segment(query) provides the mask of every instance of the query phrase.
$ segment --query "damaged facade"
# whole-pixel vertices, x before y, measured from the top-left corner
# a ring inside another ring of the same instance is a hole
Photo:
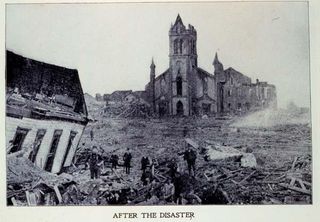
[[[155,71],[156,67],[153,60],[150,67],[150,82],[146,85],[145,89],[148,96],[148,102],[151,104],[153,112],[161,116],[170,115],[182,115],[187,116],[195,114],[208,114],[212,115],[219,114],[239,114],[268,107],[276,107],[276,90],[275,86],[258,80],[253,84],[250,78],[232,68],[224,69],[216,54],[213,62],[214,70],[213,74],[206,71],[199,67],[197,61],[198,57],[197,52],[197,33],[195,28],[189,24],[187,28],[183,23],[179,15],[169,31],[169,68],[157,77]]]
[[[54,173],[60,172],[63,167],[70,166],[83,131],[88,121],[87,115],[87,110],[77,70],[65,68],[26,58],[9,51],[7,51],[6,56],[7,65],[6,76],[6,141],[8,154],[20,153],[41,168]]]

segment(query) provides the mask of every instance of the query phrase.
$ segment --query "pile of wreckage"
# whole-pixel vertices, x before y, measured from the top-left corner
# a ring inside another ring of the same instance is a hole
[[[126,103],[116,103],[110,104],[112,103],[107,104],[103,109],[103,117],[120,118],[126,118],[139,117],[143,118],[150,117],[150,108],[147,104],[139,102],[140,101],[134,101],[136,102]]]
[[[298,156],[289,162],[284,162],[280,167],[274,168],[261,164],[261,160],[254,155],[250,149],[240,149],[209,141],[205,141],[202,146],[188,138],[184,141],[198,152],[196,176],[192,177],[181,171],[181,178],[184,186],[182,190],[186,195],[192,189],[195,195],[201,200],[201,204],[285,204],[312,203],[311,176],[311,155]],[[161,191],[166,181],[170,179],[168,164],[170,160],[170,155],[159,155],[157,159],[153,182],[147,185],[143,185],[139,176],[128,176],[118,171],[111,172],[110,157],[112,153],[101,153],[105,163],[99,179],[90,180],[90,174],[86,163],[90,150],[83,149],[78,154],[73,166],[67,169],[59,175],[49,173],[33,165],[29,160],[16,157],[8,158],[7,195],[8,205],[22,206],[47,205],[145,205],[174,204],[161,199]],[[150,189],[158,195],[150,196]],[[179,165],[184,162],[181,153],[181,158]],[[120,167],[124,164],[119,160]]]

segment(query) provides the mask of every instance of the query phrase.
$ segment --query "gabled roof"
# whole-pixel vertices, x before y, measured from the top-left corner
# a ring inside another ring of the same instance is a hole
[[[197,72],[200,77],[210,77],[214,78],[216,77],[212,74],[199,67],[197,67]]]
[[[164,75],[168,73],[169,72],[169,68],[165,70],[162,74],[158,75],[155,79],[156,80],[160,78]]]

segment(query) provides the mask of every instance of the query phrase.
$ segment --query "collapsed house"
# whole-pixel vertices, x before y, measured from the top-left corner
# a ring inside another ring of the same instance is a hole
[[[6,55],[6,133],[7,155],[20,155],[27,158],[37,166],[49,172],[56,173],[60,172],[63,167],[70,166],[85,127],[88,122],[88,114],[80,81],[77,69],[70,69],[38,61],[21,56],[7,50]]]

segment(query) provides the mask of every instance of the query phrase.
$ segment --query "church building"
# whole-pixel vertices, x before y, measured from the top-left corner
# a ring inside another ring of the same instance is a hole
[[[169,68],[156,77],[156,66],[153,59],[150,68],[150,81],[145,88],[148,100],[152,107],[152,111],[160,116],[168,116],[175,115],[184,116],[204,114],[210,115],[223,114],[239,114],[264,108],[271,106],[276,108],[276,90],[275,86],[258,80],[253,84],[250,78],[232,68],[224,69],[223,64],[219,61],[217,53],[213,61],[214,73],[208,72],[198,66],[197,43],[197,30],[191,25],[185,26],[179,14],[175,22],[171,27],[169,31]]]

